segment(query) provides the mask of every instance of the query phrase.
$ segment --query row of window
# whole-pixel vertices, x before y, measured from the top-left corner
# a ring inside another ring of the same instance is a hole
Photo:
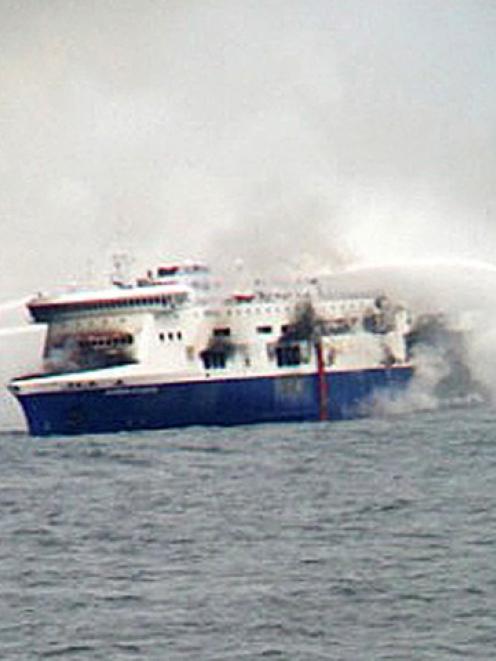
[[[228,327],[218,327],[213,330],[213,337],[231,337],[231,329]],[[269,325],[265,325],[261,326],[257,326],[256,330],[258,334],[271,334],[273,331],[273,327]],[[285,333],[288,327],[286,325],[281,327],[281,332]]]
[[[242,306],[234,309],[228,308],[226,311],[227,316],[236,316],[255,314],[269,314],[274,313],[279,315],[281,312],[290,313],[294,310],[291,306],[277,307],[272,308],[270,307],[265,308],[246,306],[247,307]],[[348,303],[342,303],[338,306],[327,307],[327,313],[334,315],[343,315],[352,312],[358,313],[364,309],[364,303],[357,303],[352,302]]]
[[[83,349],[92,348],[110,347],[114,347],[125,346],[133,344],[134,340],[133,336],[129,334],[117,337],[98,338],[94,338],[82,340],[78,340],[78,346]]]
[[[269,308],[265,309],[257,308],[246,307],[246,308],[231,310],[233,309],[227,309],[226,312],[227,316],[241,316],[242,314],[249,315],[253,312],[253,313],[258,314],[269,314],[273,312],[276,313],[280,313],[281,310],[275,307],[273,311]],[[286,307],[282,312],[290,313],[291,309],[290,307]]]
[[[349,333],[352,329],[352,322],[345,320],[334,320],[323,324],[321,330],[326,335],[336,335]],[[224,328],[216,328],[213,332],[214,337],[229,337],[231,334],[231,330],[228,326]],[[255,327],[258,334],[271,334],[275,331],[271,325],[263,325]],[[291,326],[290,324],[283,324],[280,328],[280,333],[284,335],[290,330]],[[365,326],[366,330],[370,329],[366,326]],[[389,326],[387,330],[392,330]]]
[[[182,340],[182,333],[183,332],[179,331],[174,332],[170,331],[166,333],[162,332],[160,332],[158,337],[161,342],[165,342],[166,338],[170,341],[174,341],[174,339],[177,339],[178,341]]]
[[[215,328],[213,331],[213,337],[227,337],[231,336],[231,329],[228,327],[222,327],[220,328]],[[271,325],[263,325],[255,327],[258,334],[272,334],[274,329]],[[280,327],[280,332],[283,334],[287,332],[289,328],[289,324],[285,324]]]
[[[302,363],[301,347],[297,344],[288,344],[276,347],[275,352],[276,360],[278,367],[297,366]],[[78,345],[81,349],[126,346],[133,344],[134,340],[133,336],[129,334],[124,336],[108,338],[97,338],[79,341]],[[207,350],[200,353],[205,369],[223,369],[226,367],[227,357],[226,352],[217,350]],[[175,339],[182,340],[182,335],[181,331],[167,333],[167,339],[171,341]],[[159,338],[163,343],[166,338],[166,333],[160,333]]]
[[[276,347],[275,352],[277,367],[289,367],[298,366],[303,362],[303,358],[299,344],[287,344]],[[200,353],[205,369],[223,369],[226,367],[227,357],[225,352],[214,350],[207,350]],[[245,364],[249,365],[249,361]]]
[[[201,356],[204,366],[205,370],[214,369],[224,369],[226,366],[226,355],[224,352],[216,351],[207,351],[202,351]]]
[[[184,303],[187,298],[187,294],[177,294],[175,295],[168,295],[134,298],[105,300],[90,302],[86,301],[70,303],[42,305],[37,310],[33,307],[33,311],[45,313],[61,311],[66,312],[74,312],[84,310],[90,311],[95,310],[110,309],[159,305],[163,307],[172,307]]]

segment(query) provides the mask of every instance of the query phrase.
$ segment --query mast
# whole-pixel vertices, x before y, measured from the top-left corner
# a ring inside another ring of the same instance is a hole
[[[319,337],[315,342],[315,347],[317,362],[318,392],[319,414],[319,420],[324,421],[328,420],[328,386],[325,371],[325,363],[323,354],[322,341]]]

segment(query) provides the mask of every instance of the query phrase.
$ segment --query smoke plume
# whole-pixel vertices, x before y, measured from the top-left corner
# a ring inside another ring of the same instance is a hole
[[[183,2],[174,0],[112,1],[21,0],[0,4],[1,69],[0,144],[2,255],[0,298],[5,300],[70,283],[99,279],[110,271],[110,253],[129,248],[139,271],[167,259],[199,257],[227,267],[240,257],[253,274],[297,272],[309,263],[323,273],[362,263],[406,262],[415,258],[492,261],[496,246],[494,121],[496,98],[494,89],[496,5],[486,2],[430,2],[298,0]],[[1,344],[2,367],[9,371],[7,353]],[[449,299],[453,288],[448,285],[444,291]]]

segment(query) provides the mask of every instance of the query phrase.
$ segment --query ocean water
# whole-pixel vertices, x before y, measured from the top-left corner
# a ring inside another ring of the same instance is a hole
[[[495,659],[496,651],[496,412],[480,406],[350,422],[179,430],[72,438],[33,439],[21,433],[0,435],[0,659],[84,659],[249,660],[254,659],[331,660]]]

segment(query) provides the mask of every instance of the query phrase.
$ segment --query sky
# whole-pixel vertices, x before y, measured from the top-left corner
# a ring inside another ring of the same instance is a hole
[[[400,295],[406,286],[397,271],[409,270],[410,282],[429,296],[437,283],[436,307],[465,290],[465,301],[486,300],[485,329],[477,335],[474,364],[487,366],[489,382],[496,367],[496,258],[496,87],[496,3],[483,0],[0,0],[0,382],[40,366],[42,331],[25,327],[24,301],[33,293],[109,277],[112,253],[128,251],[136,273],[175,259],[203,259],[226,271],[242,261],[250,275],[343,271],[354,274],[352,283],[401,282]],[[23,425],[15,401],[0,390],[0,425]]]
[[[324,271],[364,262],[407,262],[418,257],[494,261],[496,238],[496,90],[493,83],[496,66],[496,2],[471,0],[304,0],[4,0],[0,0],[0,228],[0,301],[109,274],[112,252],[129,250],[139,271],[160,262],[193,257],[227,265],[241,258],[252,271],[290,270],[303,264]]]

